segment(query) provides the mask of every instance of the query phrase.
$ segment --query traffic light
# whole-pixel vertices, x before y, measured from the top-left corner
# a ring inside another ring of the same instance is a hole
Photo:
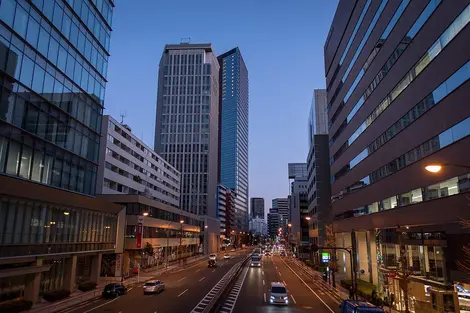
[[[312,244],[311,247],[311,251],[315,253],[319,251],[319,248],[317,244]]]

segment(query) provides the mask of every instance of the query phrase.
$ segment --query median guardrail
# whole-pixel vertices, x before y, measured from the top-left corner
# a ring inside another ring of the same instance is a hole
[[[225,284],[219,291],[212,299],[202,313],[213,313],[218,312],[221,306],[226,295],[230,292],[231,288],[236,281],[241,272],[248,261],[252,255],[247,255],[245,259],[236,264],[231,270],[230,277]]]

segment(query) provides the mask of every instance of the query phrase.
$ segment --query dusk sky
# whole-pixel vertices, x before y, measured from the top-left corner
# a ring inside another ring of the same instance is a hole
[[[271,206],[271,198],[287,197],[289,190],[287,174],[287,162],[305,162],[308,150],[307,133],[307,120],[314,89],[325,88],[323,57],[323,47],[338,1],[334,0],[238,0],[234,1],[218,0],[197,1],[193,0],[134,0],[116,1],[113,19],[110,57],[105,101],[106,113],[119,120],[122,112],[126,112],[125,123],[132,127],[133,132],[153,148],[158,70],[158,64],[165,44],[177,44],[185,37],[191,37],[191,43],[211,43],[218,55],[237,46],[240,48],[249,72],[249,177],[250,197],[264,197],[267,211]]]

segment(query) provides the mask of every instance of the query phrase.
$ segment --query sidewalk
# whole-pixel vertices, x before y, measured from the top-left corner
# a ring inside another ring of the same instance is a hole
[[[334,288],[327,282],[323,281],[323,277],[321,272],[313,270],[313,269],[302,262],[294,258],[294,263],[298,266],[303,270],[309,273],[313,277],[317,278],[323,285],[331,290],[331,291],[336,293],[342,301],[349,299],[349,290],[345,288],[336,280],[336,287]],[[383,306],[382,309],[386,312],[397,313],[401,313],[401,312],[387,306]],[[358,295],[358,299],[364,301],[368,301],[359,296]]]
[[[35,305],[28,311],[32,313],[53,313],[96,298],[101,297],[102,290],[106,284],[113,282],[120,282],[120,279],[108,279],[105,277],[101,277],[100,282],[94,290],[86,292],[76,290],[67,298],[61,301],[50,303],[41,298],[40,302]],[[176,272],[188,269],[198,264],[203,260],[204,260],[209,256],[202,255],[192,259],[185,264],[176,262],[167,268],[165,267],[146,272],[142,272],[140,275],[131,277],[123,281],[123,283],[126,287],[131,288],[137,284],[147,281],[167,272]]]

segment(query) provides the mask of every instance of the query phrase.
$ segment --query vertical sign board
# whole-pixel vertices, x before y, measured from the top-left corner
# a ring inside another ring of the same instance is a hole
[[[115,271],[115,276],[118,277],[122,276],[122,268],[123,254],[116,254]]]
[[[136,236],[136,248],[141,250],[142,246],[143,226],[143,216],[138,216],[138,220]]]

